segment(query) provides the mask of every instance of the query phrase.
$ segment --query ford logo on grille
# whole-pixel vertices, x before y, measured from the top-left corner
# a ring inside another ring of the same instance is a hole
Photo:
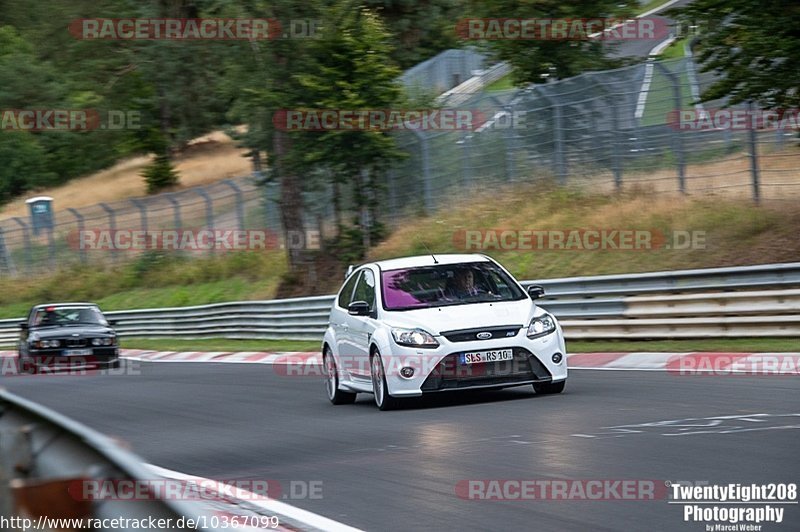
[[[476,335],[476,339],[485,340],[489,339],[493,336],[491,332],[481,332]]]

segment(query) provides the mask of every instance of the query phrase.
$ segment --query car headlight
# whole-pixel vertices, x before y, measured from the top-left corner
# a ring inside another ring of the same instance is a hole
[[[431,348],[435,348],[439,346],[438,341],[429,333],[421,329],[413,329],[395,328],[391,330],[394,341],[399,345],[414,347]]]
[[[93,338],[91,342],[93,346],[98,346],[102,345],[103,341],[103,339],[99,338]]]
[[[60,346],[60,340],[49,340],[45,339],[43,340],[39,340],[34,342],[34,347],[37,349],[43,349],[56,348]]]
[[[533,318],[528,327],[527,334],[528,338],[532,339],[550,334],[556,330],[556,324],[554,318],[548,314],[544,314],[541,316]]]
[[[109,346],[113,345],[114,341],[114,338],[110,337],[103,339],[103,345],[105,346]]]

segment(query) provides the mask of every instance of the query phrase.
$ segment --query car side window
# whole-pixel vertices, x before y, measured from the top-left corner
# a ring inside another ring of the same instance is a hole
[[[337,303],[338,306],[346,309],[349,305],[352,300],[351,297],[353,293],[353,289],[361,274],[357,272],[352,274],[345,284],[340,293]]]
[[[370,306],[370,310],[374,311],[376,306],[375,287],[375,280],[373,272],[370,270],[364,270],[363,274],[360,278],[356,286],[353,301],[366,301]]]

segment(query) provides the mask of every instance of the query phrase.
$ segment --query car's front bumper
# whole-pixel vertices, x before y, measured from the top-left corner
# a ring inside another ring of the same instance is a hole
[[[555,332],[540,338],[528,339],[523,328],[515,337],[465,342],[451,342],[442,337],[436,337],[441,345],[435,349],[423,349],[391,345],[390,356],[383,354],[388,390],[391,395],[401,397],[418,396],[424,393],[496,387],[507,387],[533,383],[556,382],[565,380],[568,374],[564,341],[559,327]],[[513,361],[466,364],[461,361],[461,353],[505,349],[513,349]],[[404,367],[412,367],[415,371],[411,378],[402,377],[399,370]],[[560,361],[555,363],[553,357],[560,354]]]
[[[115,365],[119,360],[119,347],[114,346],[110,347],[94,347],[90,349],[91,353],[78,355],[68,354],[66,349],[51,349],[31,350],[26,358],[37,367],[43,367],[56,369],[61,368],[102,368]]]

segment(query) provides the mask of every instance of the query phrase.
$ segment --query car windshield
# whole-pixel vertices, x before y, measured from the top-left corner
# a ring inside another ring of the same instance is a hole
[[[514,281],[500,268],[492,262],[476,262],[445,265],[439,265],[391,270],[382,272],[383,305],[386,310],[407,310],[465,304],[519,300],[527,297]]]
[[[108,326],[108,323],[99,309],[92,307],[48,307],[37,310],[33,318],[33,326],[41,327],[50,326],[85,325],[95,325]]]

